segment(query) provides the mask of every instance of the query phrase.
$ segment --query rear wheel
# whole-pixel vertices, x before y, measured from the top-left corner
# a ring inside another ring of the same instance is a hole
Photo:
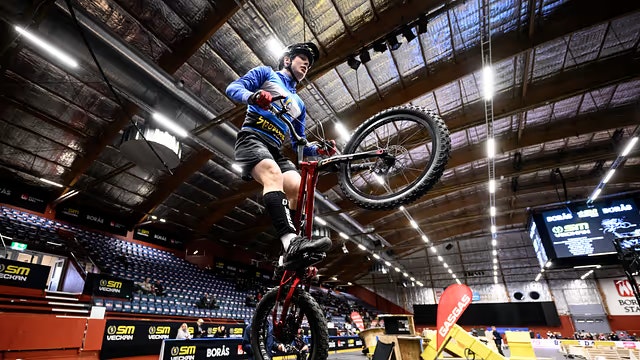
[[[362,208],[376,210],[388,210],[415,201],[433,187],[442,175],[449,158],[450,146],[449,132],[443,120],[433,111],[418,106],[400,106],[385,110],[371,117],[358,127],[344,149],[343,154],[350,154],[375,150],[384,150],[389,155],[385,158],[377,157],[355,160],[342,164],[339,175],[339,184],[346,197]]]
[[[326,321],[320,307],[309,293],[297,288],[292,297],[287,314],[280,326],[273,327],[274,309],[277,309],[278,321],[281,317],[283,301],[277,301],[278,287],[267,292],[257,306],[252,320],[251,333],[251,344],[255,360],[269,360],[274,356],[282,355],[273,349],[279,344],[290,345],[299,329],[303,329],[308,337],[309,351],[308,360],[327,360],[329,339]],[[270,333],[274,336],[269,340]]]

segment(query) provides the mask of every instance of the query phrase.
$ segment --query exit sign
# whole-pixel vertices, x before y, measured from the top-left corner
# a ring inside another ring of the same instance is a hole
[[[18,242],[12,242],[10,247],[15,250],[18,250],[22,251],[27,249],[27,244]]]

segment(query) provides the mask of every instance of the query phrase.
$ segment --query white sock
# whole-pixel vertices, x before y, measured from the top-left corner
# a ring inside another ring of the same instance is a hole
[[[289,234],[286,234],[281,237],[281,241],[285,252],[287,251],[289,246],[291,242],[296,236],[296,235],[292,233],[287,233]]]
[[[284,255],[280,255],[282,256],[279,256],[278,265],[279,266],[283,266],[284,264]]]

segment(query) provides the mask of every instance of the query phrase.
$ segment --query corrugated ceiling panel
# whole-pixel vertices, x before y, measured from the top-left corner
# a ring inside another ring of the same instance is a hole
[[[526,127],[531,127],[546,124],[550,119],[552,108],[550,105],[543,105],[543,106],[529,110],[526,114]]]
[[[478,86],[478,79],[476,78],[476,74],[472,74],[464,76],[460,79],[460,83],[461,87],[463,104],[468,104],[479,100],[481,95]]]
[[[440,15],[429,21],[428,27],[428,31],[420,36],[426,56],[427,63],[430,67],[435,63],[447,60],[451,60],[453,54],[451,46],[451,36],[446,15]]]
[[[412,101],[412,104],[436,111],[438,110],[436,102],[434,97],[433,92],[429,92]],[[442,119],[446,122],[447,122],[447,118],[445,117]]]
[[[459,53],[479,43],[480,29],[478,1],[467,1],[459,4],[453,9],[448,11],[448,14],[453,34],[454,46],[455,51]]]
[[[359,1],[339,1],[334,3],[338,11],[342,16],[348,28],[353,31],[357,30],[362,25],[374,20],[374,16],[373,11],[368,0],[361,0]]]
[[[98,159],[106,164],[116,168],[120,167],[129,163],[129,161],[122,156],[117,148],[111,146],[107,146],[103,151]]]
[[[566,51],[568,39],[570,37],[566,36],[562,38],[553,40],[536,47],[534,52],[535,60],[533,70],[533,80],[539,80],[552,74],[560,71]]]
[[[369,74],[381,93],[385,93],[390,87],[398,86],[399,74],[395,63],[391,55],[391,51],[386,51],[383,53],[374,53],[370,62],[366,63],[369,70]]]
[[[130,14],[131,14],[157,37],[171,48],[175,49],[179,46],[179,42],[191,34],[191,30],[184,20],[175,13],[164,1],[154,0],[119,0],[118,3]]]
[[[514,121],[515,116],[510,116],[505,118],[495,119],[493,124],[494,130],[494,135],[497,136],[501,135],[506,134],[512,131],[512,124]],[[499,150],[499,146],[498,144],[498,148]]]
[[[183,64],[175,74],[176,78],[182,79],[188,89],[203,100],[213,112],[220,114],[234,107],[234,103],[229,100],[224,93],[226,86],[235,79],[231,80],[225,85],[225,81],[224,77],[217,73],[215,88],[208,80],[203,78],[201,74],[195,71],[195,69],[187,64]],[[219,88],[217,87],[224,86],[224,87]]]
[[[523,1],[497,1],[495,0],[491,2],[491,31],[493,34],[498,33],[506,33],[517,29],[519,17],[521,22],[526,20],[528,16],[527,9],[527,2]],[[516,6],[520,2],[520,9]]]
[[[102,182],[102,183],[95,185],[92,192],[95,193],[102,194],[101,197],[108,202],[112,202],[116,204],[130,208],[132,208],[140,204],[144,201],[144,198],[132,193],[124,191],[120,188],[114,186],[108,183]]]
[[[332,113],[331,109],[327,105],[318,91],[313,86],[309,86],[299,91],[299,95],[305,104],[307,111],[311,118],[315,119],[326,120]],[[309,127],[313,126],[314,122],[308,116],[307,121],[310,126]]]
[[[81,77],[76,79],[77,73],[68,73],[63,69],[55,66],[40,55],[25,48],[19,54],[11,65],[20,76],[32,81],[48,91],[54,93],[63,98],[67,101],[78,105],[90,113],[94,114],[102,121],[109,122],[113,114],[118,108],[115,102],[110,99],[111,94],[102,86],[95,84],[95,78],[88,79]],[[82,82],[87,81],[93,86],[97,86],[101,91],[100,93]],[[107,92],[108,96],[103,95]]]
[[[637,44],[640,34],[638,30],[640,26],[640,12],[636,12],[628,16],[612,21],[610,29],[607,33],[600,57],[605,57],[615,53],[630,49],[635,44]]]
[[[608,103],[613,95],[616,87],[616,85],[609,86],[591,91],[585,94],[580,110],[580,113],[587,113],[597,111],[605,108]]]
[[[552,119],[564,118],[572,116],[577,115],[578,109],[579,104],[580,106],[580,101],[581,95],[576,95],[578,96],[571,97],[567,99],[561,100],[553,104],[553,110]]]
[[[615,89],[615,92],[609,104],[610,107],[616,107],[638,102],[640,99],[640,80],[637,80],[619,84]]]
[[[108,183],[126,190],[131,193],[135,193],[139,196],[144,197],[148,196],[156,187],[126,172],[124,172],[107,180]]]
[[[105,1],[79,0],[78,3],[82,6],[92,15],[97,18],[99,22],[103,23],[131,46],[144,54],[149,58],[156,62],[161,55],[168,50],[167,46],[152,34],[151,34],[130,15],[119,6],[110,2]]]
[[[355,97],[358,102],[361,99],[365,99],[376,93],[376,90],[372,80],[367,71],[361,68],[359,72],[355,72],[345,64],[347,63],[340,63],[335,69],[344,80],[351,94]],[[368,62],[366,65],[368,69]]]
[[[460,149],[461,148],[468,145],[467,138],[466,130],[462,130],[451,134],[450,135],[452,150]]]
[[[548,16],[559,6],[565,3],[571,1],[569,0],[543,0],[542,10],[542,14],[544,17]]]
[[[460,88],[459,83],[455,81],[439,88],[434,91],[434,95],[438,103],[438,108],[441,114],[445,114],[449,112],[461,107]]]
[[[353,104],[353,99],[351,95],[340,77],[338,72],[334,71],[330,71],[314,81],[314,83],[320,90],[330,104],[332,108],[339,112]],[[356,73],[352,70],[345,70],[348,72],[350,71]]]
[[[43,137],[47,137],[54,139],[58,142],[63,144],[67,147],[83,155],[84,151],[82,144],[85,140],[84,138],[78,138],[59,127],[51,125],[36,118],[13,107],[11,110],[0,111],[0,119],[8,123],[13,123],[22,127],[30,130]]]
[[[504,60],[497,63],[493,64],[494,78],[494,90],[496,93],[512,88],[514,85],[514,78],[522,78],[522,73],[514,74],[514,58],[509,58]],[[476,75],[479,80],[480,84],[482,83],[482,77],[480,71]],[[520,66],[516,70],[522,71],[523,70]]]
[[[233,67],[236,73],[244,74],[256,66],[264,65],[277,67],[277,58],[270,63],[271,59],[261,59],[256,56],[242,38],[245,34],[239,34],[226,23],[207,41],[212,50],[225,62],[227,66]]]
[[[399,37],[399,41],[403,44],[393,53],[393,57],[395,60],[399,70],[402,75],[403,79],[412,80],[424,74],[424,63],[422,50],[417,39],[415,39],[408,43],[404,37]]]
[[[26,151],[51,162],[70,169],[73,162],[77,157],[77,153],[51,141],[45,138],[38,138],[31,133],[6,122],[0,122],[0,134],[2,134],[2,140],[3,144],[10,146],[16,149],[21,149]],[[1,153],[6,156],[15,152],[15,150]]]
[[[236,72],[226,63],[205,43],[188,61],[188,64],[201,74],[211,83],[223,93],[229,83],[237,79],[240,75]],[[184,72],[183,67],[187,66],[187,63],[180,68]]]
[[[475,144],[486,141],[487,135],[487,129],[485,124],[481,124],[467,129],[467,132],[470,144]]]
[[[569,48],[566,53],[565,68],[575,66],[590,61],[595,60],[600,50],[607,26],[607,24],[601,24],[597,26],[573,33],[570,39]]]
[[[78,109],[73,109],[73,111],[69,111],[69,104],[62,99],[54,96],[43,88],[33,83],[27,82],[23,78],[9,70],[5,71],[4,85],[11,82],[18,84],[22,84],[19,90],[13,92],[11,97],[38,110],[50,116],[70,125],[70,127],[74,128],[90,136],[95,136],[101,132],[101,124],[97,123],[89,118],[86,113],[82,112]]]
[[[167,6],[171,7],[172,10],[193,28],[202,23],[207,13],[213,12],[213,8],[209,1],[203,0],[172,0],[166,2]]]

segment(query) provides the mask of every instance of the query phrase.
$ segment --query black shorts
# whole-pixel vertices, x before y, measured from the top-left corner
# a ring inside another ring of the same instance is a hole
[[[277,163],[282,173],[287,171],[296,170],[294,163],[282,154],[280,149],[268,143],[268,141],[262,139],[259,135],[246,131],[239,131],[234,149],[235,161],[241,168],[242,179],[248,181],[253,179],[251,173],[254,167],[261,161],[265,159],[272,159]]]

